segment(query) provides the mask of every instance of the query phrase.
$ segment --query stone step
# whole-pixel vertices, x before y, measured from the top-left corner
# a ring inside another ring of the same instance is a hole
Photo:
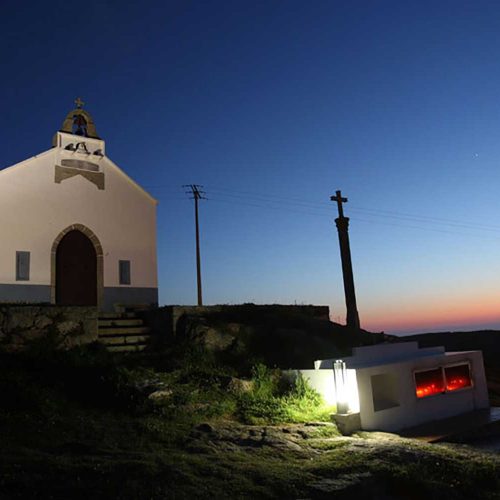
[[[139,344],[148,343],[153,336],[147,335],[119,335],[121,336],[99,337],[100,342],[105,345],[109,346],[122,345],[135,345]]]
[[[116,319],[133,318],[137,318],[137,315],[133,312],[99,312],[99,319]]]
[[[128,327],[111,327],[99,328],[98,333],[98,337],[100,338],[119,335],[127,335],[146,334],[150,334],[150,328],[145,326],[132,326]]]
[[[133,313],[136,311],[142,311],[151,309],[151,306],[148,304],[126,304],[128,305],[115,304],[114,308],[117,313]]]
[[[144,350],[146,346],[146,344],[137,344],[135,345],[112,345],[106,346],[109,351],[112,352],[136,352]]]
[[[138,319],[129,318],[131,319],[125,318],[113,318],[111,319],[99,319],[98,324],[99,328],[106,327],[112,327],[116,326],[116,327],[139,326],[143,326],[143,320],[136,318]]]

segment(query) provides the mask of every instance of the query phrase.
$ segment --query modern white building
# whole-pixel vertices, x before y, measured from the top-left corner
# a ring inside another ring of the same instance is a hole
[[[81,100],[76,100],[77,108],[69,113],[53,139],[53,147],[47,151],[0,171],[0,302],[15,303],[47,303],[65,305],[94,305],[103,310],[112,310],[115,305],[140,304],[154,304],[158,303],[156,232],[156,200],[135,182],[106,156],[105,141],[98,137],[92,118],[82,107]]]
[[[314,370],[301,370],[302,375],[331,403],[337,404],[338,413],[359,413],[360,429],[367,430],[396,431],[429,422],[489,407],[489,402],[482,355],[481,351],[446,352],[444,347],[419,348],[417,342],[404,342],[354,348],[352,355],[340,361],[332,359],[316,361]]]

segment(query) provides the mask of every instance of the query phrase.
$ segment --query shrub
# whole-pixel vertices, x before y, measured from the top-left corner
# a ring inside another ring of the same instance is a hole
[[[240,395],[237,410],[238,417],[245,423],[256,424],[296,422],[304,422],[314,420],[328,420],[332,409],[325,405],[321,397],[315,390],[311,388],[300,374],[291,385],[285,386],[282,382],[282,375],[280,370],[272,370],[262,364],[257,364],[252,368],[253,391]]]

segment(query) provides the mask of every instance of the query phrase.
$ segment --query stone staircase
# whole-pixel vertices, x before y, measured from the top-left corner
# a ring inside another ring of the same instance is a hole
[[[98,341],[106,346],[109,351],[116,352],[141,351],[154,339],[149,327],[145,326],[143,320],[137,316],[135,312],[122,312],[106,313],[100,312],[98,320]]]

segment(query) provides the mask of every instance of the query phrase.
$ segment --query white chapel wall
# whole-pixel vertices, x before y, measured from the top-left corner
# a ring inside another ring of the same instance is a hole
[[[51,248],[56,237],[70,225],[78,223],[87,227],[99,238],[104,254],[104,287],[119,287],[119,260],[131,260],[131,286],[157,288],[156,235],[156,202],[137,187],[105,157],[98,159],[97,163],[105,176],[105,190],[101,189],[78,174],[57,184],[54,179],[54,172],[58,147],[46,152],[0,172],[0,232],[2,241],[0,247],[0,284],[20,284],[16,280],[16,251],[29,251],[31,260],[30,267],[30,280],[21,284],[40,285],[51,285]]]

